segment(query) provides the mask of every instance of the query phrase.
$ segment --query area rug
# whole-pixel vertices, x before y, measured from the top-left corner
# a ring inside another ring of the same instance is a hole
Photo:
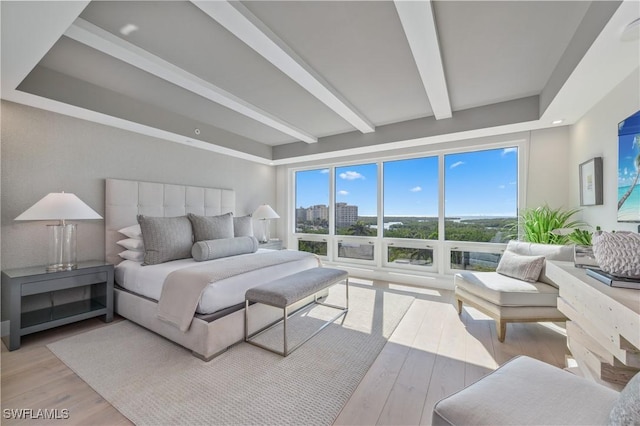
[[[50,344],[48,348],[70,368],[125,416],[137,425],[284,424],[331,425],[412,303],[414,297],[388,292],[368,286],[349,285],[350,309],[344,320],[339,319],[285,358],[244,342],[236,345],[210,362],[205,362],[192,356],[189,351],[128,321],[124,321]],[[300,335],[319,324],[324,317],[336,314],[328,308],[316,306],[291,321],[291,335]],[[262,343],[281,348],[281,330],[274,329],[261,336]],[[327,303],[344,304],[344,286],[338,285],[331,289]]]

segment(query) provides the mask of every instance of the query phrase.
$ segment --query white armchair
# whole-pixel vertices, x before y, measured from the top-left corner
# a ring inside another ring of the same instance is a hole
[[[549,279],[545,273],[545,268],[544,264],[536,282],[529,282],[503,275],[497,272],[461,272],[454,276],[455,296],[458,306],[458,314],[462,313],[463,304],[473,306],[496,321],[498,340],[503,343],[506,335],[506,324],[512,322],[566,321],[566,317],[557,309],[558,285]],[[573,260],[573,246],[548,245],[515,241],[510,241],[507,246],[506,251],[519,255],[534,256],[544,256],[545,260],[554,260],[569,261]]]

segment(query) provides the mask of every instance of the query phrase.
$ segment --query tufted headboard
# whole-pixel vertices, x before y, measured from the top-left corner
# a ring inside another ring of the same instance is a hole
[[[211,188],[111,179],[107,179],[105,194],[105,257],[107,262],[117,264],[122,260],[117,254],[125,249],[115,243],[126,237],[119,233],[119,229],[136,224],[138,214],[160,217],[172,217],[185,215],[191,213],[208,216],[223,214],[229,212],[235,213],[235,191],[228,189]]]

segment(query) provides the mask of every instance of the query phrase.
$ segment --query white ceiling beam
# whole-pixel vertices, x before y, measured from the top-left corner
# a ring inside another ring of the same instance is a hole
[[[190,0],[200,9],[267,60],[349,123],[355,128],[364,133],[370,133],[375,131],[375,126],[363,115],[359,112],[334,88],[317,72],[300,57],[282,40],[244,6],[238,1],[222,1]]]
[[[122,39],[82,19],[78,18],[67,30],[64,35],[72,39],[127,63],[167,81],[270,127],[307,143],[317,143],[317,138],[222,89],[166,61],[161,58]]]
[[[445,78],[444,70],[437,33],[435,20],[430,0],[413,1],[401,0],[395,0],[394,3],[408,41],[434,115],[436,119],[443,119],[452,117],[452,111]]]

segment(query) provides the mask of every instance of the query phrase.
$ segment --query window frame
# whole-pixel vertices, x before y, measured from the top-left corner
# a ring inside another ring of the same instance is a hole
[[[399,271],[418,276],[449,275],[462,271],[450,267],[451,249],[457,247],[461,250],[495,253],[502,253],[506,247],[506,243],[495,243],[445,240],[445,204],[444,195],[445,181],[444,158],[446,154],[480,151],[512,147],[518,147],[517,174],[517,206],[518,222],[520,212],[526,204],[527,176],[527,169],[530,147],[530,133],[524,133],[476,139],[472,141],[454,141],[444,148],[439,144],[433,149],[423,146],[421,150],[388,156],[371,154],[357,160],[329,162],[328,160],[311,165],[300,166],[292,165],[286,168],[287,183],[288,187],[286,204],[287,216],[285,227],[287,234],[285,238],[290,247],[297,247],[297,240],[301,238],[311,240],[327,241],[327,256],[322,259],[330,263],[370,267],[382,271]],[[438,156],[439,199],[438,204],[438,240],[408,239],[385,237],[382,231],[384,217],[384,162]],[[340,167],[364,165],[365,164],[377,164],[377,213],[378,235],[374,237],[335,235],[335,197],[336,187],[335,178],[336,168]],[[295,232],[296,171],[328,169],[330,177],[329,182],[329,234],[308,234]],[[388,241],[402,246],[412,243],[432,246],[434,259],[432,269],[414,265],[390,265],[387,261]],[[348,240],[356,238],[374,246],[374,261],[338,258],[338,240]]]

